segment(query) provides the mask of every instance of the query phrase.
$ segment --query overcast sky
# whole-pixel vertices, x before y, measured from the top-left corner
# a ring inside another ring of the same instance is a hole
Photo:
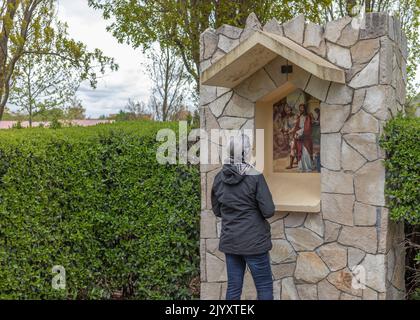
[[[116,62],[120,67],[118,71],[107,74],[101,79],[99,79],[97,89],[93,90],[87,82],[82,84],[77,95],[83,101],[83,105],[86,109],[87,116],[94,118],[104,114],[116,113],[125,106],[129,98],[147,102],[149,95],[151,83],[142,64],[145,60],[144,56],[140,50],[134,50],[130,46],[123,44],[119,44],[113,36],[106,31],[106,22],[102,17],[100,11],[94,10],[88,6],[86,0],[59,0],[59,20],[68,22],[70,36],[76,40],[84,42],[90,50],[97,48],[101,49],[105,55],[115,58]]]

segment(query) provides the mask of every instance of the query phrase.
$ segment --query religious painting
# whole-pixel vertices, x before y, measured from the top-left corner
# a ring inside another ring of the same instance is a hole
[[[273,172],[320,172],[320,101],[304,92],[300,90],[295,91],[273,105]]]

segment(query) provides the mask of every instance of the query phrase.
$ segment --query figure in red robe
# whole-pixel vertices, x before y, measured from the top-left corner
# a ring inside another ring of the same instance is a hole
[[[311,172],[313,169],[313,151],[312,128],[312,116],[308,112],[306,104],[299,104],[299,114],[296,120],[294,131],[296,154],[298,161],[298,166],[300,171],[305,172]]]

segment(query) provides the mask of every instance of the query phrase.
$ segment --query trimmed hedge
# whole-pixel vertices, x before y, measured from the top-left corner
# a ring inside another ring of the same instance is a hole
[[[396,221],[404,221],[412,225],[420,225],[420,191],[419,187],[420,181],[420,118],[405,118],[400,116],[388,122],[384,129],[384,134],[381,145],[387,153],[387,158],[385,165],[387,171],[386,182],[386,194],[391,216]]]
[[[177,131],[177,123],[159,123],[145,121],[119,123],[85,128],[73,127],[55,130],[39,128],[20,130],[0,130],[0,298],[37,299],[110,299],[120,295],[124,298],[143,299],[186,299],[196,297],[189,284],[199,274],[199,212],[200,208],[199,171],[197,167],[184,165],[158,165],[155,152],[159,143],[155,139],[158,130],[168,126]],[[63,265],[66,271],[66,290],[54,290],[51,286],[53,265]]]
[[[390,211],[391,219],[405,223],[406,243],[406,285],[409,298],[414,299],[420,299],[420,253],[419,249],[420,241],[420,169],[420,118],[405,118],[400,115],[387,123],[384,129],[384,134],[382,138],[381,145],[387,153],[387,158],[385,161],[386,171],[386,191],[387,201]]]

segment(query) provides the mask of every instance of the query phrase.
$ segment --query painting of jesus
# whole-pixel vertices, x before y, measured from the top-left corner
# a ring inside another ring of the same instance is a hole
[[[273,172],[319,172],[320,136],[319,124],[320,114],[319,101],[301,91],[295,91],[294,93],[285,98],[273,105]]]

